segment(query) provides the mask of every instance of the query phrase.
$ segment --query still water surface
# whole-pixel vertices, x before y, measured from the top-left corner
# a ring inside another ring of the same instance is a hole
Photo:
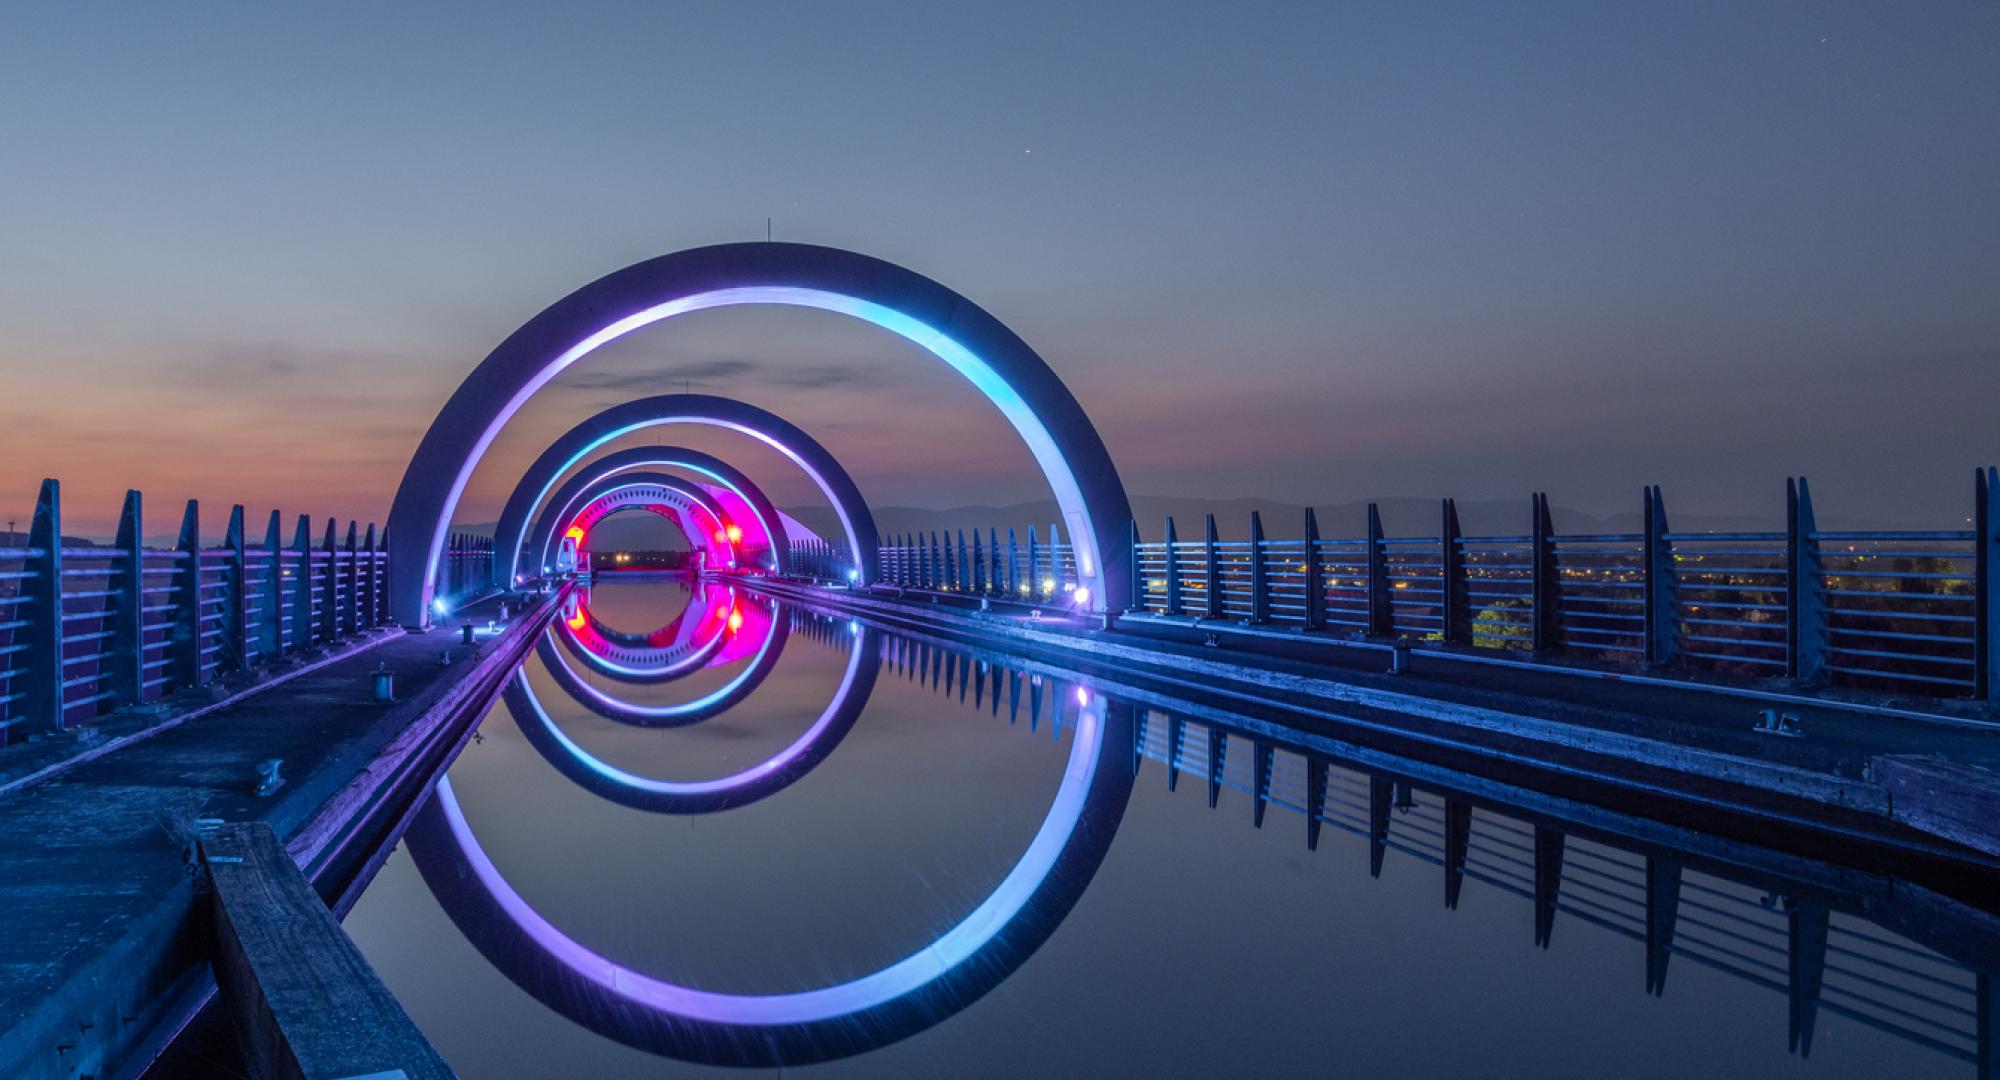
[[[602,583],[539,647],[344,925],[451,1065],[466,1077],[648,1077],[738,1073],[748,1065],[823,1077],[1376,1074],[1402,1077],[1974,1077],[1976,977],[1958,962],[1853,913],[1893,883],[1762,852],[1725,867],[1699,842],[1683,853],[1585,828],[1552,828],[1546,806],[1524,808],[1373,775],[1290,746],[1140,707],[1046,667],[957,651],[726,588],[655,579]],[[1793,958],[1816,953],[1820,933],[1828,946],[1815,1006]],[[1647,949],[1649,857],[1655,949]],[[1809,1057],[1789,1048],[1810,1030]]]

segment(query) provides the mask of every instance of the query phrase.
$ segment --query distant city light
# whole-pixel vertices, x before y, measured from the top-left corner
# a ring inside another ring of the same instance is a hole
[[[733,610],[728,617],[728,629],[733,633],[741,630],[744,620],[743,615],[740,610]]]
[[[448,615],[450,611],[450,607],[446,600],[442,598],[438,598],[433,600],[433,609],[439,616]]]
[[[1072,593],[1073,603],[1080,608],[1089,605],[1091,594],[1089,589],[1085,587],[1076,587]]]
[[[728,541],[732,544],[740,543],[743,537],[743,533],[741,528],[734,524],[729,524],[725,531]]]

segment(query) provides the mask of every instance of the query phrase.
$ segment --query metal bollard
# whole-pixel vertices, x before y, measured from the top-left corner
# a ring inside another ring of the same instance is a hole
[[[283,759],[273,758],[261,761],[257,766],[259,781],[256,794],[260,796],[267,796],[272,794],[283,786],[285,782],[280,773]]]
[[[395,700],[393,674],[386,669],[386,663],[378,665],[377,671],[373,675],[373,699],[378,702],[391,702]]]
[[[1407,674],[1410,666],[1410,650],[1408,645],[1400,642],[1392,646],[1389,673],[1394,674]]]

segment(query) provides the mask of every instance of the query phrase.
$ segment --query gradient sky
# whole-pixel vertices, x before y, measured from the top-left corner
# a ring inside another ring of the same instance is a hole
[[[1970,467],[2000,460],[2000,4],[1131,5],[723,5],[320,6],[54,5],[11,13],[0,52],[0,516],[25,518],[41,476],[64,478],[73,530],[106,529],[125,486],[144,488],[157,532],[181,498],[379,519],[424,427],[460,378],[513,328],[574,287],[635,260],[691,245],[763,237],[848,246],[910,266],[965,293],[1021,332],[1079,394],[1134,492],[1329,502],[1380,496],[1518,497],[1535,488],[1594,513],[1634,509],[1640,484],[1665,483],[1675,507],[1722,514],[1775,510],[1788,472],[1811,474],[1824,512],[1951,524],[1968,512]],[[745,397],[790,417],[829,444],[877,504],[1009,503],[1047,490],[994,411],[945,368],[884,333],[820,313],[718,312],[651,329],[576,367],[510,426],[479,475],[461,519],[490,520],[520,467],[561,428],[620,398],[681,387]],[[673,437],[744,459],[781,502],[804,499],[804,482],[730,443]]]

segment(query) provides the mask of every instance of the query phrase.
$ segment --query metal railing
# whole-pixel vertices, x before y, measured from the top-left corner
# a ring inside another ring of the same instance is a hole
[[[1972,528],[1966,530],[1843,532],[1817,529],[1805,480],[1789,482],[1787,528],[1777,532],[1670,532],[1659,489],[1647,488],[1642,533],[1557,535],[1546,496],[1534,495],[1526,534],[1463,536],[1454,502],[1445,499],[1437,537],[1385,537],[1374,505],[1365,537],[1323,539],[1309,510],[1299,538],[1268,539],[1261,516],[1252,513],[1248,541],[1220,541],[1212,514],[1199,541],[1181,540],[1170,518],[1161,540],[1131,544],[1138,611],[1489,650],[1555,666],[1578,659],[1722,677],[1781,677],[1798,683],[1911,695],[1994,700],[2000,649],[2000,530],[1996,472],[1979,471]]]
[[[1058,528],[1051,524],[1045,542],[1037,528],[1029,525],[1023,534],[1010,525],[1005,531],[1004,546],[999,528],[988,527],[983,537],[979,529],[893,535],[879,549],[880,582],[905,588],[1003,598],[1027,602],[1043,601],[1075,589],[1078,579],[1073,545],[1063,542]]]
[[[43,481],[25,546],[0,548],[0,745],[83,722],[110,711],[140,709],[223,676],[367,631],[388,621],[386,535],[349,523],[343,536],[329,519],[316,547],[309,517],[300,516],[289,544],[284,542],[278,511],[272,511],[261,544],[249,541],[242,506],[232,507],[221,546],[204,545],[198,503],[187,502],[172,549],[145,547],[141,493],[127,492],[115,541],[109,546],[85,545],[63,535],[59,484]]]

